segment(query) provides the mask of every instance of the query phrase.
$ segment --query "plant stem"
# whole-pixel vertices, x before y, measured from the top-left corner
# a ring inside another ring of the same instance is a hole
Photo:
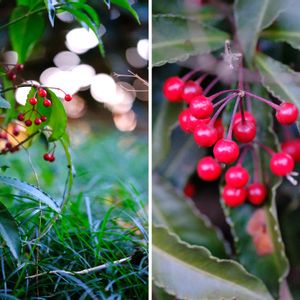
[[[236,113],[241,100],[241,96],[239,95],[236,101],[233,111],[230,124],[229,127],[227,135],[227,139],[231,140],[232,138],[233,126],[234,122],[234,118]]]
[[[273,108],[273,109],[277,110],[281,107],[280,106],[276,104],[271,101],[256,95],[250,92],[244,91],[245,95],[247,95],[258,100],[267,104]]]
[[[207,95],[212,88],[219,82],[219,78],[218,77],[213,80],[211,82],[205,89],[203,92],[204,95]]]

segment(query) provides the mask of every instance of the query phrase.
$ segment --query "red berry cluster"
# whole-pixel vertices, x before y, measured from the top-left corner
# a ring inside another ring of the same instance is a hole
[[[24,65],[22,64],[14,64],[10,65],[3,65],[4,69],[6,70],[6,74],[7,78],[11,81],[15,81],[17,78],[17,73],[23,71],[24,67]]]
[[[185,132],[193,135],[196,144],[202,147],[213,147],[213,153],[214,157],[208,156],[199,160],[197,167],[197,172],[200,178],[206,181],[212,181],[216,180],[221,176],[223,166],[234,163],[239,158],[238,163],[227,170],[225,174],[225,180],[226,184],[223,191],[223,199],[226,205],[233,207],[241,205],[248,198],[249,202],[255,205],[259,205],[263,203],[267,194],[267,187],[256,178],[249,185],[249,180],[250,176],[247,170],[241,166],[244,154],[240,155],[241,151],[245,152],[249,150],[255,151],[253,146],[256,142],[271,155],[270,165],[270,169],[273,174],[277,176],[289,176],[292,172],[294,168],[294,158],[287,151],[276,153],[271,149],[260,143],[255,141],[257,125],[256,119],[249,110],[245,110],[242,100],[248,101],[256,100],[267,104],[276,110],[276,118],[280,124],[285,125],[293,124],[298,119],[298,109],[293,103],[283,102],[278,105],[269,100],[263,98],[242,89],[230,90],[225,90],[209,96],[204,95],[202,87],[199,85],[199,81],[185,80],[178,77],[170,77],[165,82],[163,86],[163,92],[168,101],[173,102],[185,102],[186,106],[180,114],[178,119],[181,129]],[[224,135],[224,129],[220,115],[227,105],[236,98],[236,100],[226,138]],[[222,99],[213,103],[221,95],[227,95]],[[297,144],[293,141],[293,147],[289,146],[294,149]],[[300,141],[297,145],[300,150]],[[298,152],[298,161],[300,156]]]
[[[11,133],[8,133],[8,131],[2,130],[0,133],[0,144],[2,149],[1,150],[1,154],[3,154],[3,155],[9,152],[12,153],[13,153],[19,150],[19,148],[17,144],[15,147],[9,138],[9,136],[10,134],[15,141],[18,136],[19,136],[20,132],[19,126],[18,124],[14,124]]]

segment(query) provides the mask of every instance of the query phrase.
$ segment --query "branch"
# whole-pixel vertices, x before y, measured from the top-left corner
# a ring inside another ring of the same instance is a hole
[[[61,274],[80,275],[84,275],[100,271],[109,267],[113,265],[118,265],[131,260],[131,256],[129,257],[123,258],[119,260],[115,261],[111,263],[106,263],[95,267],[82,270],[78,271],[72,271],[58,270],[54,270],[47,272],[45,272],[29,276],[26,277],[26,279],[29,279],[38,277],[49,274]]]

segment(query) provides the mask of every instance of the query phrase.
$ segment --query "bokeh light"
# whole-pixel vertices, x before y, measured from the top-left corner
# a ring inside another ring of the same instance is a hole
[[[137,46],[137,50],[138,54],[145,60],[148,60],[149,58],[149,44],[148,39],[142,39],[138,41]]]
[[[137,68],[142,68],[146,67],[148,63],[147,60],[143,59],[139,54],[136,47],[131,47],[126,50],[126,58],[129,64],[134,67]]]
[[[100,73],[93,77],[91,84],[91,88],[90,91],[92,96],[96,101],[104,103],[112,103],[116,101],[116,96],[117,86],[113,78],[109,75],[104,73]]]
[[[16,89],[15,94],[16,101],[21,105],[25,105],[26,103],[26,101],[29,91],[30,93],[31,87],[20,87]],[[36,81],[32,80],[30,80],[25,82],[22,84],[24,85],[28,84],[33,85],[39,85],[40,83]]]
[[[62,51],[55,55],[53,61],[56,66],[62,70],[69,70],[73,68],[79,64],[80,63],[80,59],[78,55],[72,52],[68,51]]]
[[[116,127],[121,131],[132,131],[136,128],[137,122],[136,114],[135,114],[132,110],[124,114],[116,114],[113,116],[113,120],[115,124]]]

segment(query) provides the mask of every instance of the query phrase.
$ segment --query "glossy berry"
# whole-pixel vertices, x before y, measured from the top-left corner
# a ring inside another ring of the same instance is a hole
[[[281,144],[282,151],[290,155],[296,162],[300,162],[300,139],[299,138],[295,139],[289,140]]]
[[[24,121],[25,117],[24,114],[20,113],[17,118],[18,118],[19,121]]]
[[[220,139],[215,145],[213,151],[215,158],[221,162],[227,164],[233,163],[238,157],[239,155],[239,148],[238,146],[234,141],[226,139]]]
[[[46,161],[50,161],[51,154],[49,153],[45,153],[43,156],[44,160]]]
[[[218,138],[218,134],[216,129],[213,127],[209,125],[204,124],[200,124],[198,125],[197,125],[194,131],[194,139],[196,143],[200,146],[205,147],[210,147],[215,144]]]
[[[212,102],[206,97],[202,95],[201,95],[193,98],[190,103],[190,108],[189,106],[192,115],[197,118],[200,119],[204,119],[209,118],[212,114],[214,109],[213,106]]]
[[[32,121],[29,119],[25,121],[25,125],[28,127],[30,127],[32,125]]]
[[[166,98],[171,102],[178,102],[182,100],[181,96],[184,88],[184,81],[178,77],[169,77],[165,82],[163,86],[163,93]]]
[[[16,68],[17,71],[22,71],[24,69],[24,65],[22,64],[16,64],[15,68]]]
[[[249,202],[255,205],[259,205],[263,203],[265,199],[267,194],[267,190],[264,184],[260,183],[253,183],[249,185],[247,191],[247,195]]]
[[[186,109],[182,111],[179,116],[179,124],[182,130],[188,133],[193,133],[195,129],[199,122],[198,123],[198,119],[197,119],[192,115],[191,114],[189,109]]]
[[[240,189],[225,185],[222,196],[225,204],[230,207],[235,207],[239,206],[245,202],[247,194],[246,190],[243,188]]]
[[[292,172],[294,168],[294,161],[292,157],[288,154],[283,152],[280,152],[273,155],[270,162],[270,166],[272,173],[278,176],[285,176]]]
[[[44,97],[43,98],[47,96],[47,94],[46,90],[45,90],[41,88],[38,90],[38,94],[40,97]]]
[[[51,100],[47,99],[46,98],[43,102],[43,105],[46,107],[50,107],[52,104]]]
[[[250,121],[250,122],[254,123],[255,126],[256,124],[256,120],[254,116],[249,112],[248,111],[244,111],[244,117],[245,121]],[[236,126],[238,123],[242,121],[242,114],[241,112],[237,112],[234,117],[234,121],[233,126]]]
[[[218,140],[223,138],[224,136],[224,131],[225,133],[224,127],[222,123],[222,118],[218,118],[215,122],[214,124],[214,128],[217,130]]]
[[[7,74],[7,78],[11,81],[15,81],[17,77],[15,73],[11,71],[10,70]]]
[[[52,154],[51,153],[49,160],[49,162],[54,162],[55,160],[55,156]]]
[[[256,127],[254,123],[250,121],[245,121],[243,122],[242,120],[236,124],[233,128],[233,133],[237,141],[244,143],[248,143],[252,141],[255,138],[256,134]]]
[[[29,99],[29,103],[34,106],[35,105],[38,103],[37,99],[34,97],[33,97]]]
[[[42,121],[40,118],[36,118],[34,122],[36,126],[37,125],[38,126],[39,125],[43,122]]]
[[[202,94],[203,91],[200,85],[191,80],[185,83],[184,86],[181,97],[185,102],[189,104],[194,97]]]
[[[69,102],[70,101],[72,100],[72,96],[70,94],[66,94],[64,98],[64,100]]]
[[[297,121],[298,115],[298,111],[297,107],[293,104],[291,103],[285,102],[281,104],[279,109],[277,110],[276,117],[279,123],[283,125],[287,125],[292,124]]]
[[[197,167],[197,173],[200,178],[205,181],[213,181],[218,179],[221,175],[222,170],[220,165],[214,158],[210,156],[205,156],[207,157],[204,157],[198,162]]]
[[[46,122],[47,121],[47,117],[45,116],[41,116],[41,120],[42,122]]]
[[[233,166],[228,169],[225,174],[225,180],[226,184],[232,187],[237,188],[243,188],[248,182],[249,178],[249,174],[247,170],[241,166],[239,165],[235,166]]]

